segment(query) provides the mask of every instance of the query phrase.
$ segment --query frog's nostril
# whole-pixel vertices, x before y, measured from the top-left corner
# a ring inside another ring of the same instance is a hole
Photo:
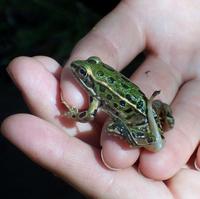
[[[71,66],[72,68],[76,68],[77,65],[73,62],[72,61]]]

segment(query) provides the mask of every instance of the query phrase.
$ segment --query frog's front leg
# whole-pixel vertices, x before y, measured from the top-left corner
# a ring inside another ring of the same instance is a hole
[[[78,109],[74,107],[70,107],[63,98],[64,97],[61,97],[62,101],[63,104],[68,108],[68,112],[64,113],[65,116],[72,118],[80,122],[87,122],[93,120],[95,115],[96,115],[98,109],[100,105],[100,101],[96,98],[94,97],[90,97],[90,104],[88,109],[84,111],[78,111]]]

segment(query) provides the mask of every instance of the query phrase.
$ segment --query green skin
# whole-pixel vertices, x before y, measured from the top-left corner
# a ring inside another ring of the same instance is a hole
[[[64,100],[63,102],[69,110],[66,115],[81,122],[86,122],[90,121],[95,117],[96,113],[99,108],[111,116],[112,120],[109,124],[108,122],[106,129],[109,134],[117,135],[127,140],[131,147],[132,146],[143,147],[150,151],[159,151],[164,145],[163,138],[164,140],[163,132],[173,127],[174,123],[174,120],[171,109],[168,105],[158,100],[153,101],[154,97],[161,92],[157,91],[154,92],[149,100],[146,97],[142,91],[126,77],[101,61],[98,57],[90,57],[86,60],[76,60],[71,63],[71,68],[75,77],[88,92],[90,96],[90,104],[87,110],[79,112],[76,108],[68,106],[68,105]]]

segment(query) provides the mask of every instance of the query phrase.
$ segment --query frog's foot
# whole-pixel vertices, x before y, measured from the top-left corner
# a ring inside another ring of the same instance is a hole
[[[95,115],[90,113],[89,111],[81,111],[80,113],[79,111],[77,118],[76,117],[77,121],[82,122],[88,122],[93,120]]]
[[[72,118],[80,122],[88,122],[93,120],[98,110],[100,103],[100,102],[97,98],[93,97],[89,98],[92,100],[90,100],[90,104],[88,109],[84,111],[80,111],[76,108],[74,107],[70,107],[68,104],[63,98],[62,93],[61,95],[61,99],[62,103],[66,106],[68,110],[64,115],[65,116]]]
[[[70,118],[77,119],[77,118],[79,114],[78,109],[74,107],[68,107],[68,111],[63,114],[63,116],[69,117]]]
[[[89,113],[88,111],[81,111],[79,112],[77,108],[72,107],[68,109],[70,110],[69,111],[64,113],[64,116],[75,119],[76,121],[83,122],[88,122],[94,119],[94,115]]]
[[[174,122],[174,117],[173,117],[171,108],[168,104],[161,102],[163,101],[158,100],[154,100],[152,103],[152,105],[154,109],[157,113],[159,116],[162,126],[165,132],[166,131],[170,129],[173,128],[175,121]]]
[[[164,144],[164,140],[163,139],[159,141],[152,141],[151,139],[151,142],[149,138],[148,140],[148,144],[145,145],[144,148],[149,151],[153,152],[157,152],[161,150],[163,148]]]

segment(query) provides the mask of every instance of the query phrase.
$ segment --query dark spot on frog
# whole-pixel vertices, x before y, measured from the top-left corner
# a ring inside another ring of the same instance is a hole
[[[143,101],[138,101],[137,104],[137,108],[140,109],[143,107]]]
[[[129,87],[127,84],[121,83],[122,87],[126,89],[130,88]]]
[[[109,93],[107,96],[108,101],[109,100],[113,99],[112,98],[112,97]]]
[[[137,138],[144,138],[145,136],[144,137],[144,133],[140,132],[137,132],[136,135]]]
[[[83,111],[85,112],[81,112],[79,115],[79,118],[83,118],[86,114],[86,111]]]
[[[90,104],[93,100],[93,98],[94,97],[90,96]]]
[[[97,109],[95,109],[94,114],[98,113],[97,112]]]
[[[99,88],[101,92],[105,92],[106,88],[104,86],[100,85],[100,88]]]
[[[149,143],[153,143],[153,141],[154,141],[152,137],[147,137],[147,142]]]
[[[116,109],[118,106],[118,105],[119,104],[115,103],[113,104]]]
[[[119,112],[115,112],[115,115],[118,116],[119,116]]]
[[[97,75],[99,76],[103,76],[105,74],[101,71],[97,71]]]
[[[97,112],[97,109],[95,109],[92,115],[95,116]]]
[[[128,94],[126,94],[126,99],[130,101],[131,100],[131,96]]]
[[[124,107],[125,105],[125,101],[124,100],[120,100],[119,104],[120,102],[120,106]]]
[[[108,83],[112,83],[110,84],[114,83],[115,79],[114,81],[114,78],[110,77],[107,78]]]
[[[124,112],[128,113],[132,112],[132,108],[129,108],[124,111]]]

